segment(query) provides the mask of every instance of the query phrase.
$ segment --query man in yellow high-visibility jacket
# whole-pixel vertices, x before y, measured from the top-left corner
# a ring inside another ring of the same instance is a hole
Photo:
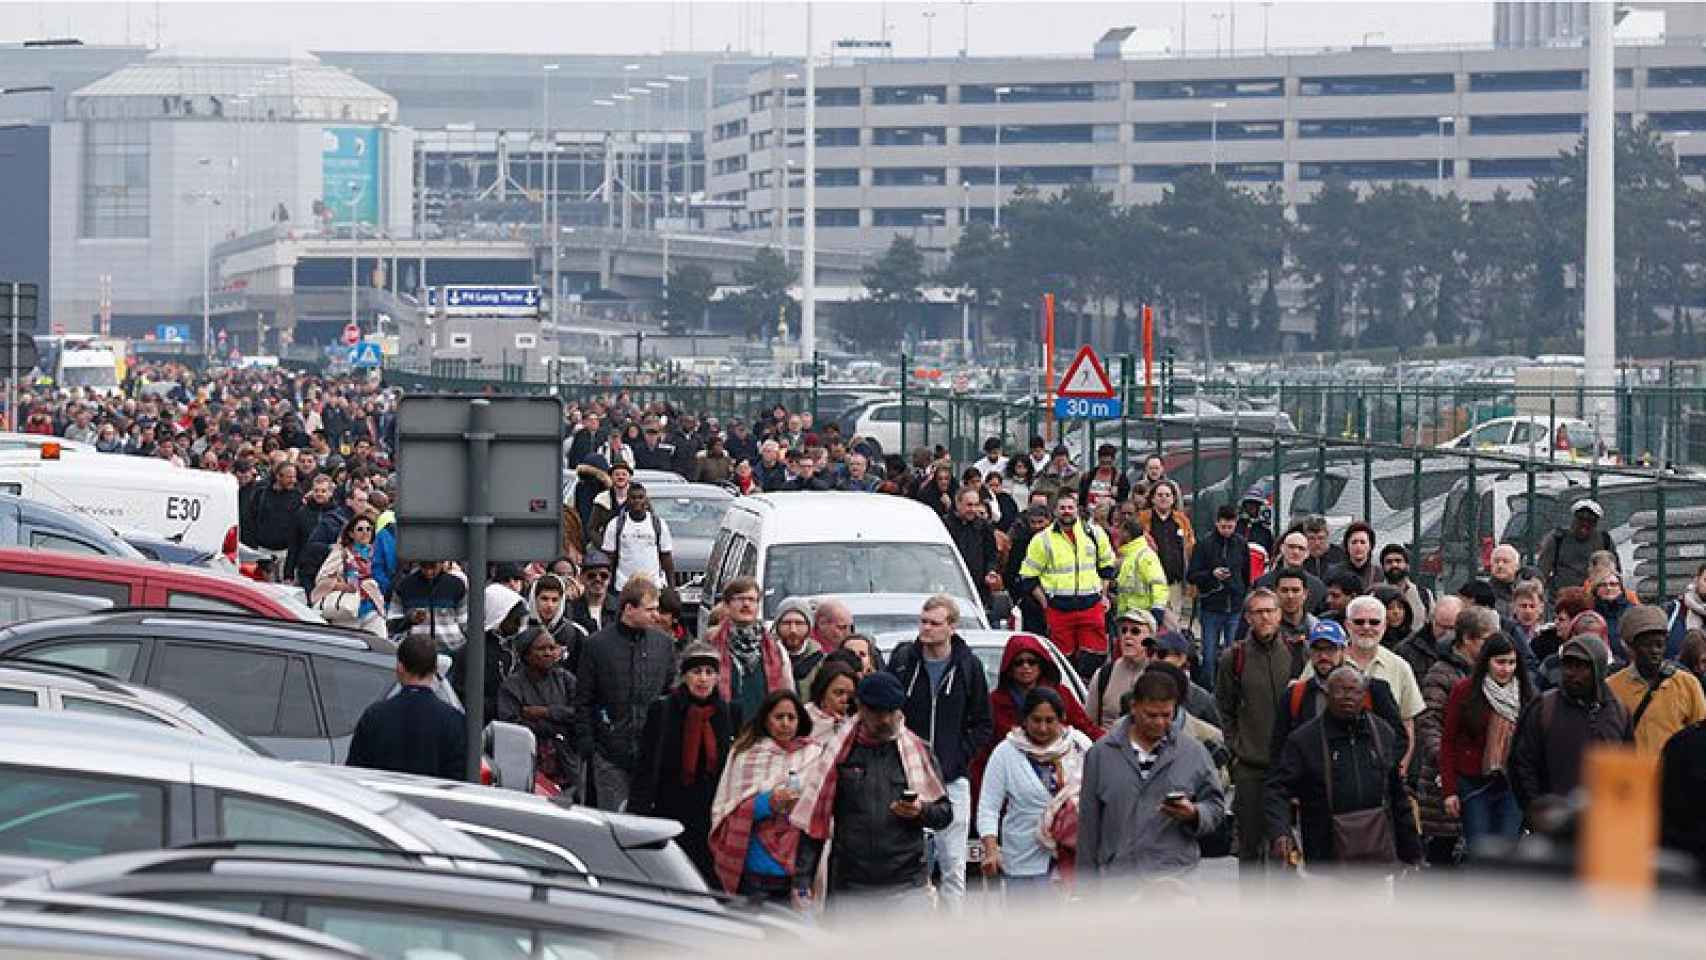
[[[1118,616],[1136,608],[1151,612],[1158,624],[1162,624],[1169,597],[1169,587],[1165,570],[1159,555],[1147,539],[1140,522],[1134,517],[1120,522],[1119,529],[1123,541],[1118,551],[1120,560],[1116,583],[1115,611]]]
[[[1117,574],[1118,562],[1106,532],[1079,519],[1077,492],[1065,488],[1058,493],[1054,510],[1055,522],[1032,538],[1019,571],[1022,588],[1036,596],[1045,609],[1051,640],[1087,677],[1107,657],[1106,602],[1108,587]]]

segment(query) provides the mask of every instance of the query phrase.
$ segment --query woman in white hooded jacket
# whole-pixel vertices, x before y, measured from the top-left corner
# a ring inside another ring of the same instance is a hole
[[[1065,705],[1056,691],[1040,686],[1027,693],[1021,708],[1021,722],[994,748],[984,770],[977,811],[977,827],[983,846],[982,870],[986,876],[1002,876],[1009,884],[1046,882],[1051,878],[1058,860],[1071,861],[1070,849],[1075,841],[1077,796],[1085,753],[1092,745],[1084,734],[1064,724]]]

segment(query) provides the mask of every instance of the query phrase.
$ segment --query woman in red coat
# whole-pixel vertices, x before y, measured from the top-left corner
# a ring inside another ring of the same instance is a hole
[[[1535,695],[1527,676],[1521,668],[1515,648],[1507,636],[1496,632],[1485,641],[1472,674],[1454,684],[1447,701],[1438,762],[1445,813],[1462,818],[1463,836],[1472,856],[1478,843],[1490,837],[1514,842],[1520,835],[1522,818],[1505,769],[1518,716]]]
[[[991,752],[1005,739],[1010,731],[1022,724],[1022,705],[1029,691],[1039,686],[1053,689],[1065,703],[1066,713],[1061,726],[1082,731],[1093,742],[1102,738],[1103,730],[1095,725],[1070,687],[1063,683],[1059,669],[1039,638],[1029,633],[1016,633],[1010,639],[1003,653],[999,675],[989,694],[993,727],[990,740],[978,753],[971,764],[972,796],[976,797],[981,787],[982,774]]]

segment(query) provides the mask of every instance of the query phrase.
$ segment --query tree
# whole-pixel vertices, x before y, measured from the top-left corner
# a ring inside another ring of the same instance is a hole
[[[974,222],[962,230],[952,252],[949,263],[937,280],[946,286],[959,288],[974,306],[974,322],[981,326],[983,310],[995,301],[1005,253],[1004,246],[989,224]],[[982,339],[974,335],[974,342]]]
[[[709,269],[693,262],[678,266],[669,273],[664,307],[666,312],[666,331],[677,332],[692,329],[700,325],[717,285]]]
[[[910,237],[896,237],[878,260],[866,267],[862,275],[867,307],[864,311],[864,320],[851,332],[853,339],[871,347],[893,346],[902,337],[904,316],[908,307],[922,302],[922,288],[926,280],[925,260],[922,252]]]
[[[746,288],[733,299],[745,320],[747,337],[767,340],[776,332],[779,319],[786,318],[792,330],[798,331],[798,304],[789,291],[798,277],[798,272],[776,249],[768,246],[758,250],[751,262],[736,267],[736,283]]]
[[[1246,190],[1230,188],[1219,174],[1195,169],[1177,178],[1152,213],[1166,237],[1161,272],[1162,286],[1172,304],[1175,317],[1186,307],[1194,309],[1201,323],[1205,356],[1213,359],[1213,331],[1248,314],[1254,280],[1265,264],[1259,201]]]

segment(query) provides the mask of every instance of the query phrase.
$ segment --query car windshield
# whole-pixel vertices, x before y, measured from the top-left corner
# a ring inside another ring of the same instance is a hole
[[[75,367],[65,367],[62,372],[60,386],[68,388],[75,387],[98,386],[117,386],[116,367],[111,365]]]
[[[665,494],[653,494],[652,503],[660,517],[668,524],[671,536],[676,539],[692,539],[711,540],[715,538],[722,519],[732,501],[728,498],[673,496]]]
[[[766,618],[774,616],[776,605],[788,597],[827,594],[927,594],[944,593],[963,598],[977,596],[960,566],[958,556],[950,544],[905,543],[818,543],[810,544],[779,544],[770,549],[766,561],[764,580]]]

